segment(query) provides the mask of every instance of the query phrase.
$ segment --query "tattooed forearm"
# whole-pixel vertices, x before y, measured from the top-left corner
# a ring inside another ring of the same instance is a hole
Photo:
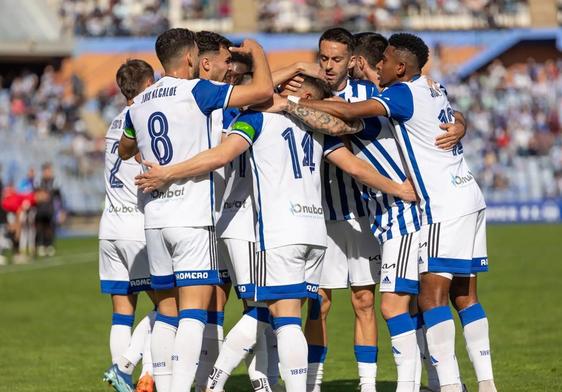
[[[363,125],[361,121],[355,121],[351,125],[336,117],[321,111],[314,109],[298,105],[291,101],[288,101],[287,113],[297,118],[316,131],[325,134],[336,136],[357,133],[363,129]]]

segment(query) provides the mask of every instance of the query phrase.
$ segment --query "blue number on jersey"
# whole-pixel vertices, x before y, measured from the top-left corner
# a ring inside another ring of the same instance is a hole
[[[305,167],[309,167],[311,174],[315,169],[315,164],[313,161],[314,152],[313,149],[314,145],[312,133],[311,132],[307,132],[304,137],[301,143],[304,152],[303,165]]]
[[[287,128],[282,134],[283,138],[288,142],[288,145],[291,156],[291,161],[295,179],[302,178],[302,174],[299,162],[296,143],[294,133],[292,128]],[[315,169],[315,164],[313,161],[313,138],[311,132],[307,132],[300,143],[304,153],[304,157],[302,163],[302,167],[309,167],[311,174]]]
[[[450,123],[453,121],[454,117],[454,112],[451,107],[447,107],[447,109],[445,110],[441,110],[439,115],[438,118],[440,122],[444,124],[446,123]],[[457,156],[458,155],[463,154],[463,146],[461,142],[459,142],[453,147],[452,152],[453,156]]]
[[[289,127],[282,134],[283,137],[288,143],[289,150],[291,155],[291,160],[295,179],[302,178],[300,166],[298,159],[298,154],[296,148],[296,144],[293,129]]]
[[[167,135],[169,128],[166,116],[161,112],[155,112],[148,118],[148,131],[151,138],[151,147],[154,154],[160,165],[164,165],[169,163],[172,160],[173,152],[171,141]]]
[[[109,182],[111,188],[121,188],[123,187],[123,183],[116,177],[117,173],[119,170],[122,160],[122,159],[118,157],[113,167],[110,171]],[[111,149],[111,153],[114,154],[118,150],[119,142],[120,141],[116,141],[113,145]]]

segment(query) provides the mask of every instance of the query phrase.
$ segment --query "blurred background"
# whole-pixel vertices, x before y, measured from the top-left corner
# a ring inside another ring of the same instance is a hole
[[[420,34],[431,48],[431,60],[424,71],[446,86],[453,104],[468,117],[469,127],[464,143],[466,156],[489,204],[488,217],[492,223],[559,222],[562,218],[562,0],[233,0],[0,0],[0,184],[2,199],[0,214],[0,252],[12,250],[15,262],[26,262],[29,255],[54,255],[54,232],[62,236],[95,235],[104,197],[103,172],[104,135],[109,123],[125,104],[113,80],[118,66],[128,58],[142,58],[161,70],[154,52],[155,35],[171,27],[218,31],[237,42],[248,36],[257,39],[268,52],[272,70],[296,61],[315,61],[319,33],[332,26],[342,26],[354,32],[375,31],[388,35],[395,31],[411,31]]]

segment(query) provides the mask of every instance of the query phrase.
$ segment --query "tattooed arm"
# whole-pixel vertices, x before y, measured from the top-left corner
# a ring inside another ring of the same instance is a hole
[[[287,103],[286,112],[303,122],[314,130],[324,134],[335,136],[339,136],[347,134],[352,134],[360,132],[363,128],[363,122],[359,120],[356,120],[348,124],[344,121],[336,117],[321,111],[288,101]]]

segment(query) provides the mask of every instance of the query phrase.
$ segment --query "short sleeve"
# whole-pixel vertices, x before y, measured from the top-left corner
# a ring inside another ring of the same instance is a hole
[[[233,86],[229,84],[219,83],[201,79],[195,85],[192,90],[192,92],[194,99],[202,113],[206,115],[210,115],[210,113],[217,109],[223,109],[227,107]]]
[[[223,132],[226,132],[240,113],[240,110],[237,108],[228,108],[223,110],[223,119],[222,126]]]
[[[398,83],[389,87],[377,96],[372,98],[383,104],[387,112],[387,117],[388,117],[401,122],[408,121],[413,115],[413,97],[410,89],[405,83]]]
[[[130,111],[127,111],[125,117],[123,134],[128,138],[132,139],[136,139],[136,132],[133,125],[130,115]]]
[[[263,113],[251,111],[248,111],[241,114],[232,125],[231,130],[228,134],[237,134],[247,140],[250,145],[251,145],[256,141],[260,134],[262,130],[263,124]]]
[[[324,157],[328,155],[332,152],[342,147],[344,147],[344,144],[340,138],[338,137],[333,136],[329,135],[324,135],[323,148],[323,155]]]

